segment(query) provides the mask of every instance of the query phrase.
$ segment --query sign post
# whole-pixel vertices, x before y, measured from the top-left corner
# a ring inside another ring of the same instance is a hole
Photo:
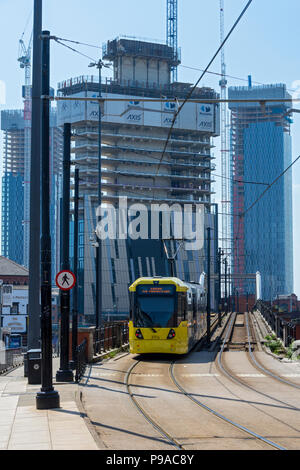
[[[61,291],[61,345],[60,364],[60,368],[56,374],[56,378],[57,382],[69,382],[73,381],[73,373],[69,365],[69,324],[70,302],[70,290],[75,286],[76,282],[75,275],[71,271],[67,270],[63,270],[57,274],[56,279],[56,285]]]
[[[76,278],[74,274],[70,271],[68,270],[64,270],[60,272],[59,272],[56,277],[56,283],[57,287],[63,291],[69,291],[74,287],[76,282]]]
[[[56,380],[59,382],[69,382],[73,381],[73,373],[70,368],[69,357],[69,327],[70,305],[70,291],[75,284],[76,280],[74,274],[70,271],[69,240],[70,203],[70,166],[71,162],[70,158],[71,150],[71,124],[65,122],[64,128],[63,182],[62,214],[63,222],[61,258],[62,265],[62,271],[56,275],[56,280],[57,284],[60,289],[60,310],[61,314],[60,345],[60,367],[56,374]]]

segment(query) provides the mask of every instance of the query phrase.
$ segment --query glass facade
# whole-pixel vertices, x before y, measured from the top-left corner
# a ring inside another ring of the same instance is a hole
[[[23,265],[23,253],[24,231],[23,223],[24,197],[23,176],[19,174],[15,175],[11,173],[6,173],[2,178],[2,252],[3,256],[19,264]]]
[[[234,252],[233,272],[240,274],[251,274],[260,271],[262,278],[262,295],[265,300],[271,300],[280,295],[293,292],[293,250],[292,205],[292,171],[289,171],[273,185],[253,208],[247,212],[244,218],[238,217],[233,217],[233,233],[236,244]],[[262,194],[265,190],[292,162],[290,127],[291,119],[285,115],[289,105],[283,103],[262,107],[255,104],[240,104],[231,103],[230,107],[232,111],[232,130],[233,180],[243,181],[233,185],[233,214],[240,214],[247,210]],[[229,89],[229,99],[276,98],[288,98],[285,85],[270,85],[270,86],[249,88],[243,87]],[[242,293],[255,293],[255,284],[242,280],[235,283],[235,288]]]
[[[24,186],[26,182],[25,167],[28,163],[25,158],[30,158],[30,147],[26,148],[24,112],[21,110],[1,111],[1,128],[4,132],[3,157],[2,198],[2,255],[21,265],[25,265],[25,258],[24,253],[30,248],[25,242],[25,227],[24,223],[26,210]],[[56,125],[56,110],[52,108],[50,116],[50,190],[51,197],[50,212],[50,224],[52,248],[52,283],[55,284],[55,276],[59,269],[60,229],[59,201],[61,196],[62,174],[62,130]],[[29,197],[29,191],[26,196]]]

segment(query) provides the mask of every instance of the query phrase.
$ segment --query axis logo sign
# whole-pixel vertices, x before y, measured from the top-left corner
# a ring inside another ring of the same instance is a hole
[[[197,106],[197,129],[203,131],[213,132],[215,129],[214,114],[215,116],[214,110],[214,106],[209,104],[200,104],[198,105]]]
[[[143,124],[143,108],[140,101],[136,100],[131,100],[127,105],[127,109],[125,112],[125,121],[135,124],[135,123],[139,124]]]
[[[213,110],[212,106],[208,105],[201,105],[200,110],[200,114],[204,114],[206,115],[210,114],[211,115],[213,111]]]
[[[164,109],[167,111],[173,112],[177,111],[177,104],[173,102],[166,102],[164,105]]]
[[[130,101],[128,107],[132,107],[133,106],[135,107],[140,105],[140,101]]]

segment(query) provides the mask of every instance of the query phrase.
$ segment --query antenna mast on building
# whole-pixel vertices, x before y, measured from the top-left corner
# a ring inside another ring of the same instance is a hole
[[[178,59],[178,0],[167,0],[167,45],[173,48],[174,54],[174,60]],[[171,67],[171,82],[177,82],[178,78],[178,74],[177,65]]]
[[[30,226],[29,228],[30,218],[30,170],[31,148],[31,59],[32,39],[33,35],[31,34],[28,46],[26,47],[23,39],[24,35],[24,31],[22,37],[19,41],[19,48],[18,61],[20,64],[20,68],[25,69],[25,86],[23,87],[24,109],[24,217],[23,221],[24,235],[24,264],[27,268],[29,265],[29,234]]]
[[[228,255],[230,250],[228,215],[230,212],[230,188],[228,183],[229,179],[229,151],[227,147],[228,142],[227,135],[227,114],[226,103],[222,102],[221,105],[221,172],[222,176],[221,185],[221,196],[222,218],[222,247],[225,255]],[[227,95],[226,67],[224,46],[221,51],[221,73],[222,77],[219,83],[221,90],[221,99],[226,101]],[[220,40],[222,45],[224,39],[224,0],[220,0]]]

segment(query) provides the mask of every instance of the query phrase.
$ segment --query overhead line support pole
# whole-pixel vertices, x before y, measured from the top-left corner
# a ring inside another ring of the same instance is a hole
[[[32,87],[32,113],[31,136],[30,189],[30,228],[29,257],[29,303],[28,307],[29,313],[28,340],[28,350],[40,348],[40,175],[41,153],[41,126],[42,108],[41,104],[42,86],[42,42],[40,38],[42,30],[42,0],[34,0],[34,22],[33,45],[33,64]]]
[[[71,123],[64,123],[64,147],[63,170],[63,201],[62,208],[63,214],[62,251],[62,270],[70,271],[69,246],[69,235],[70,213],[70,159],[71,137]],[[56,378],[57,382],[68,382],[73,381],[73,373],[70,368],[69,359],[69,327],[70,305],[70,291],[60,290],[60,307],[61,317],[60,340],[60,368],[56,374]]]
[[[54,390],[52,380],[52,300],[51,277],[51,246],[50,223],[50,171],[49,162],[50,158],[49,153],[50,121],[50,104],[48,100],[43,100],[42,113],[42,225],[41,248],[41,341],[42,356],[41,365],[41,389],[36,396],[36,405],[37,409],[47,409],[58,408],[60,402],[58,392]],[[49,32],[44,31],[42,62],[42,83],[43,93],[49,93],[50,51]]]

